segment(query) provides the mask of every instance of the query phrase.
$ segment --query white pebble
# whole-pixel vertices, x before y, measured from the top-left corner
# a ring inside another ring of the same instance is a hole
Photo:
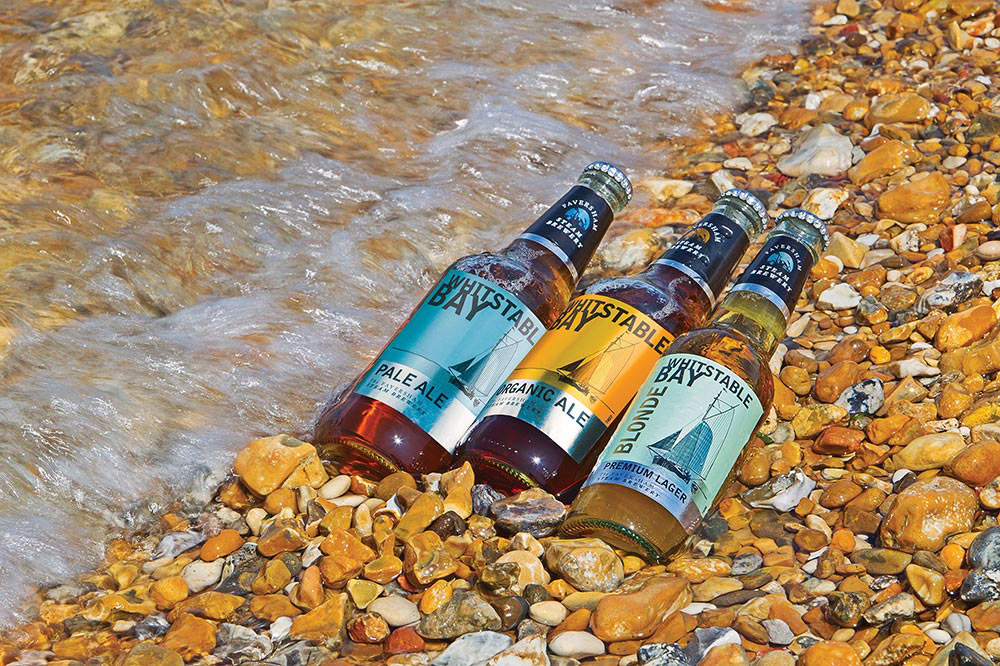
[[[348,495],[343,495],[328,501],[335,506],[343,506],[356,507],[368,499],[365,495],[352,494]]]
[[[190,594],[195,594],[204,590],[213,585],[220,580],[225,563],[225,559],[221,558],[212,562],[194,561],[183,568],[181,572],[181,576],[187,582],[188,588]]]
[[[350,486],[350,477],[347,475],[339,475],[326,482],[319,490],[320,497],[329,500],[337,498],[346,493]]]
[[[926,631],[925,634],[933,641],[938,644],[943,644],[948,642],[952,639],[949,633],[941,629],[932,629]]]
[[[549,626],[555,626],[562,622],[568,614],[568,610],[558,601],[551,600],[534,603],[529,607],[529,614],[532,619],[542,624]]]
[[[284,616],[276,619],[270,626],[269,632],[272,641],[276,643],[284,639],[289,634],[293,621],[291,617]]]
[[[591,633],[583,631],[567,631],[561,633],[549,642],[549,650],[555,655],[577,659],[601,655],[605,653],[605,646],[603,642]]]
[[[420,621],[420,612],[417,605],[401,596],[394,595],[375,599],[366,609],[367,611],[377,613],[392,627],[404,626]]]
[[[262,524],[268,513],[263,508],[255,507],[248,511],[245,519],[250,530],[254,536],[259,536],[260,534]]]
[[[326,539],[323,537],[317,537],[310,542],[305,549],[302,556],[302,561],[303,567],[309,567],[321,558],[324,555],[320,549],[320,544]]]

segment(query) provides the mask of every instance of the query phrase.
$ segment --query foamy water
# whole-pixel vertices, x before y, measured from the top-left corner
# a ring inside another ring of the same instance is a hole
[[[695,0],[592,2],[434,0],[421,2],[135,1],[12,2],[5,5],[0,46],[0,456],[0,623],[17,619],[18,602],[33,585],[59,582],[97,563],[107,537],[137,528],[193,489],[206,494],[242,445],[258,435],[307,431],[320,405],[360,370],[450,261],[464,254],[501,247],[569,187],[582,166],[595,158],[620,162],[635,178],[656,169],[670,142],[703,115],[739,104],[745,94],[737,77],[741,68],[767,52],[788,52],[803,30],[805,3],[795,0],[702,3]]]

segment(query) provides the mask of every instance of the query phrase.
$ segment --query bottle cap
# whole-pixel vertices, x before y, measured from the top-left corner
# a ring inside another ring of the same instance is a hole
[[[775,222],[776,226],[781,224],[785,219],[797,219],[805,222],[814,228],[821,235],[822,243],[821,252],[825,250],[829,244],[830,238],[826,225],[823,220],[814,214],[802,209],[794,208],[782,212],[778,216]]]
[[[723,204],[733,202],[738,206],[742,203],[741,209],[751,214],[756,222],[754,231],[758,233],[765,228],[769,219],[766,208],[762,202],[753,194],[746,190],[734,188],[726,191],[717,199],[716,204]]]
[[[596,161],[587,165],[581,174],[582,176],[588,173],[599,174],[604,174],[611,186],[618,190],[618,198],[623,199],[623,206],[631,200],[632,194],[632,184],[622,169],[610,163],[602,161]]]

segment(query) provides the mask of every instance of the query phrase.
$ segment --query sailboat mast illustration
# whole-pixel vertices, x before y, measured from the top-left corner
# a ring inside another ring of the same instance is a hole
[[[715,436],[725,437],[732,421],[734,406],[726,403],[721,399],[724,391],[720,390],[699,420],[692,421],[666,437],[647,447],[653,455],[651,463],[669,469],[682,479],[697,486],[697,482],[704,480],[703,470],[711,467],[712,460],[707,459]]]
[[[585,393],[592,392],[602,394],[606,393],[622,369],[626,367],[639,341],[628,342],[624,340],[626,335],[623,331],[603,349],[575,360],[560,367],[555,370],[565,381]]]
[[[451,382],[458,386],[469,398],[483,398],[509,370],[509,365],[517,349],[519,342],[509,336],[512,325],[500,340],[490,347],[458,363],[449,366],[447,370],[451,377]]]

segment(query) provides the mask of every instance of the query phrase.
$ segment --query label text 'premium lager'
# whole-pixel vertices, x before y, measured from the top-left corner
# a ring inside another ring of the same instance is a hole
[[[458,460],[468,460],[475,470],[477,479],[507,494],[537,485],[554,494],[568,496],[583,482],[608,433],[654,365],[676,336],[703,324],[750,242],[759,234],[767,217],[765,208],[751,193],[732,189],[717,199],[712,211],[647,268],[636,275],[599,280],[573,301],[500,387],[459,451]]]
[[[738,458],[771,405],[773,389],[769,360],[783,336],[789,318],[814,263],[829,241],[823,221],[806,211],[795,209],[782,213],[758,254],[723,300],[708,326],[679,337],[654,367],[589,476],[560,531],[567,536],[595,535],[624,549],[657,559],[664,557],[693,533],[732,477]]]
[[[453,264],[346,394],[324,410],[317,423],[313,439],[323,456],[339,467],[341,472],[378,478],[400,469],[417,474],[444,469],[451,461],[453,451],[498,387],[565,307],[576,284],[613,219],[631,198],[631,185],[622,170],[602,161],[586,166],[575,186],[504,250],[465,257]]]

